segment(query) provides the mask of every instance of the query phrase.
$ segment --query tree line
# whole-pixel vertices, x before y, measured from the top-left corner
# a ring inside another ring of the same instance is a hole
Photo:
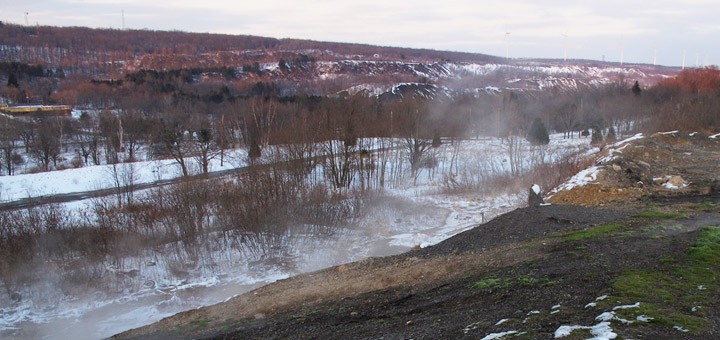
[[[33,158],[41,171],[69,165],[58,157],[73,153],[72,166],[77,166],[134,161],[140,146],[149,145],[152,157],[177,159],[186,173],[185,158],[199,157],[202,170],[207,171],[208,161],[229,148],[246,147],[251,157],[258,157],[267,146],[275,144],[311,144],[331,140],[343,141],[348,147],[348,153],[362,150],[353,147],[359,138],[384,137],[408,138],[408,148],[416,155],[410,162],[414,170],[420,165],[422,151],[436,139],[455,140],[485,136],[529,138],[534,144],[546,144],[547,131],[562,132],[568,137],[598,132],[594,137],[625,135],[639,128],[649,131],[668,128],[710,132],[718,125],[716,111],[720,89],[720,73],[716,68],[689,69],[651,88],[641,89],[639,84],[616,83],[599,88],[580,91],[536,92],[504,91],[498,94],[460,95],[454,97],[432,98],[421,92],[408,91],[403,97],[378,97],[362,92],[352,95],[345,93],[338,96],[282,95],[281,84],[258,82],[243,90],[220,85],[215,90],[200,88],[162,91],[155,87],[158,80],[173,82],[180,89],[193,73],[145,73],[144,77],[129,76],[130,82],[115,84],[85,82],[81,87],[59,93],[84,106],[109,108],[83,114],[79,120],[68,120],[55,117],[8,121],[3,130],[3,171],[10,175],[22,161],[22,153]]]

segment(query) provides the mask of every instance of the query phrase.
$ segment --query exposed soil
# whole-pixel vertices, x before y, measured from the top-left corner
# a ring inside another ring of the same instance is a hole
[[[708,194],[714,191],[720,191],[720,138],[712,139],[699,134],[690,135],[679,133],[662,134],[658,133],[643,139],[633,141],[617,148],[606,148],[597,163],[602,167],[597,182],[557,193],[548,200],[553,203],[592,206],[601,206],[614,203],[621,204],[632,203],[641,197],[656,196],[689,195]],[[675,190],[663,186],[667,176],[679,176],[688,186]]]
[[[281,338],[371,338],[394,339],[417,338],[482,338],[490,334],[506,332],[507,338],[532,339],[553,338],[559,327],[565,325],[596,325],[600,314],[618,306],[649,302],[623,292],[616,282],[635,270],[671,276],[679,286],[684,278],[672,276],[688,259],[688,252],[703,228],[720,225],[720,198],[715,177],[720,163],[720,146],[712,140],[660,135],[638,141],[622,150],[622,157],[603,165],[606,169],[593,189],[583,188],[553,197],[558,201],[568,203],[574,200],[586,206],[561,204],[518,209],[433,246],[390,257],[368,259],[286,279],[234,298],[224,303],[179,314],[149,326],[119,334],[116,338],[207,338],[224,339]],[[657,314],[679,315],[674,320],[703,319],[694,326],[657,321],[625,323],[616,320],[609,322],[613,332],[624,338],[672,339],[687,338],[720,338],[720,305],[716,299],[701,299],[702,309],[689,310],[683,295],[658,306]],[[666,175],[679,175],[689,183],[686,188],[670,191],[651,179]],[[720,294],[720,284],[697,287],[710,296]],[[588,338],[588,330],[573,331],[567,339]],[[589,236],[576,231],[603,231]],[[606,300],[596,298],[608,295]]]

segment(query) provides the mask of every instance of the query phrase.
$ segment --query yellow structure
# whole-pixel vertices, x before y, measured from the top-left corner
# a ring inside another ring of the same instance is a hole
[[[15,116],[70,116],[72,108],[68,105],[34,105],[12,106],[2,105],[0,108],[0,112]]]

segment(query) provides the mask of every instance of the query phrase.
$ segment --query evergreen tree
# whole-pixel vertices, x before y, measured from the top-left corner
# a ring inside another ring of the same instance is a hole
[[[261,155],[261,149],[258,143],[257,142],[253,140],[250,145],[248,152],[248,156],[253,160],[260,157]]]
[[[289,71],[289,66],[287,62],[283,59],[280,59],[278,64],[280,69],[282,72],[286,72]]]
[[[641,89],[638,81],[635,81],[634,85],[632,87],[631,91],[632,91],[634,95],[639,96],[641,95],[642,89]]]
[[[540,118],[535,118],[533,121],[527,138],[530,143],[534,145],[545,145],[549,144],[549,135],[547,129],[545,125]]]
[[[606,142],[609,143],[614,143],[617,139],[615,130],[613,126],[611,125],[608,131],[606,138]]]
[[[597,145],[602,143],[603,139],[601,130],[600,128],[594,127],[592,130],[591,144],[593,145]]]
[[[433,148],[437,148],[441,146],[442,144],[441,138],[439,132],[437,131],[435,131],[433,137],[431,145]]]
[[[9,87],[13,87],[18,88],[19,86],[18,80],[14,73],[10,73],[8,77],[7,86]]]

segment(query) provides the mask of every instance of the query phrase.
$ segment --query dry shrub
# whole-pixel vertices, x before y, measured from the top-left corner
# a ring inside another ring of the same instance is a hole
[[[469,167],[460,170],[456,175],[444,177],[441,183],[443,193],[450,194],[458,194],[475,192],[492,193],[514,191],[514,192],[523,191],[533,184],[538,184],[545,190],[549,190],[558,186],[574,175],[592,164],[592,159],[578,154],[572,154],[561,157],[553,163],[547,163],[539,161],[530,170],[515,174],[509,173],[500,169],[488,160],[485,165],[478,164],[476,169],[490,169],[485,171],[476,170]]]
[[[592,165],[594,160],[590,157],[584,157],[578,154],[572,154],[561,158],[557,161],[553,163],[546,163],[537,166],[521,177],[527,188],[533,184],[538,184],[546,192],[560,185],[576,174]]]

